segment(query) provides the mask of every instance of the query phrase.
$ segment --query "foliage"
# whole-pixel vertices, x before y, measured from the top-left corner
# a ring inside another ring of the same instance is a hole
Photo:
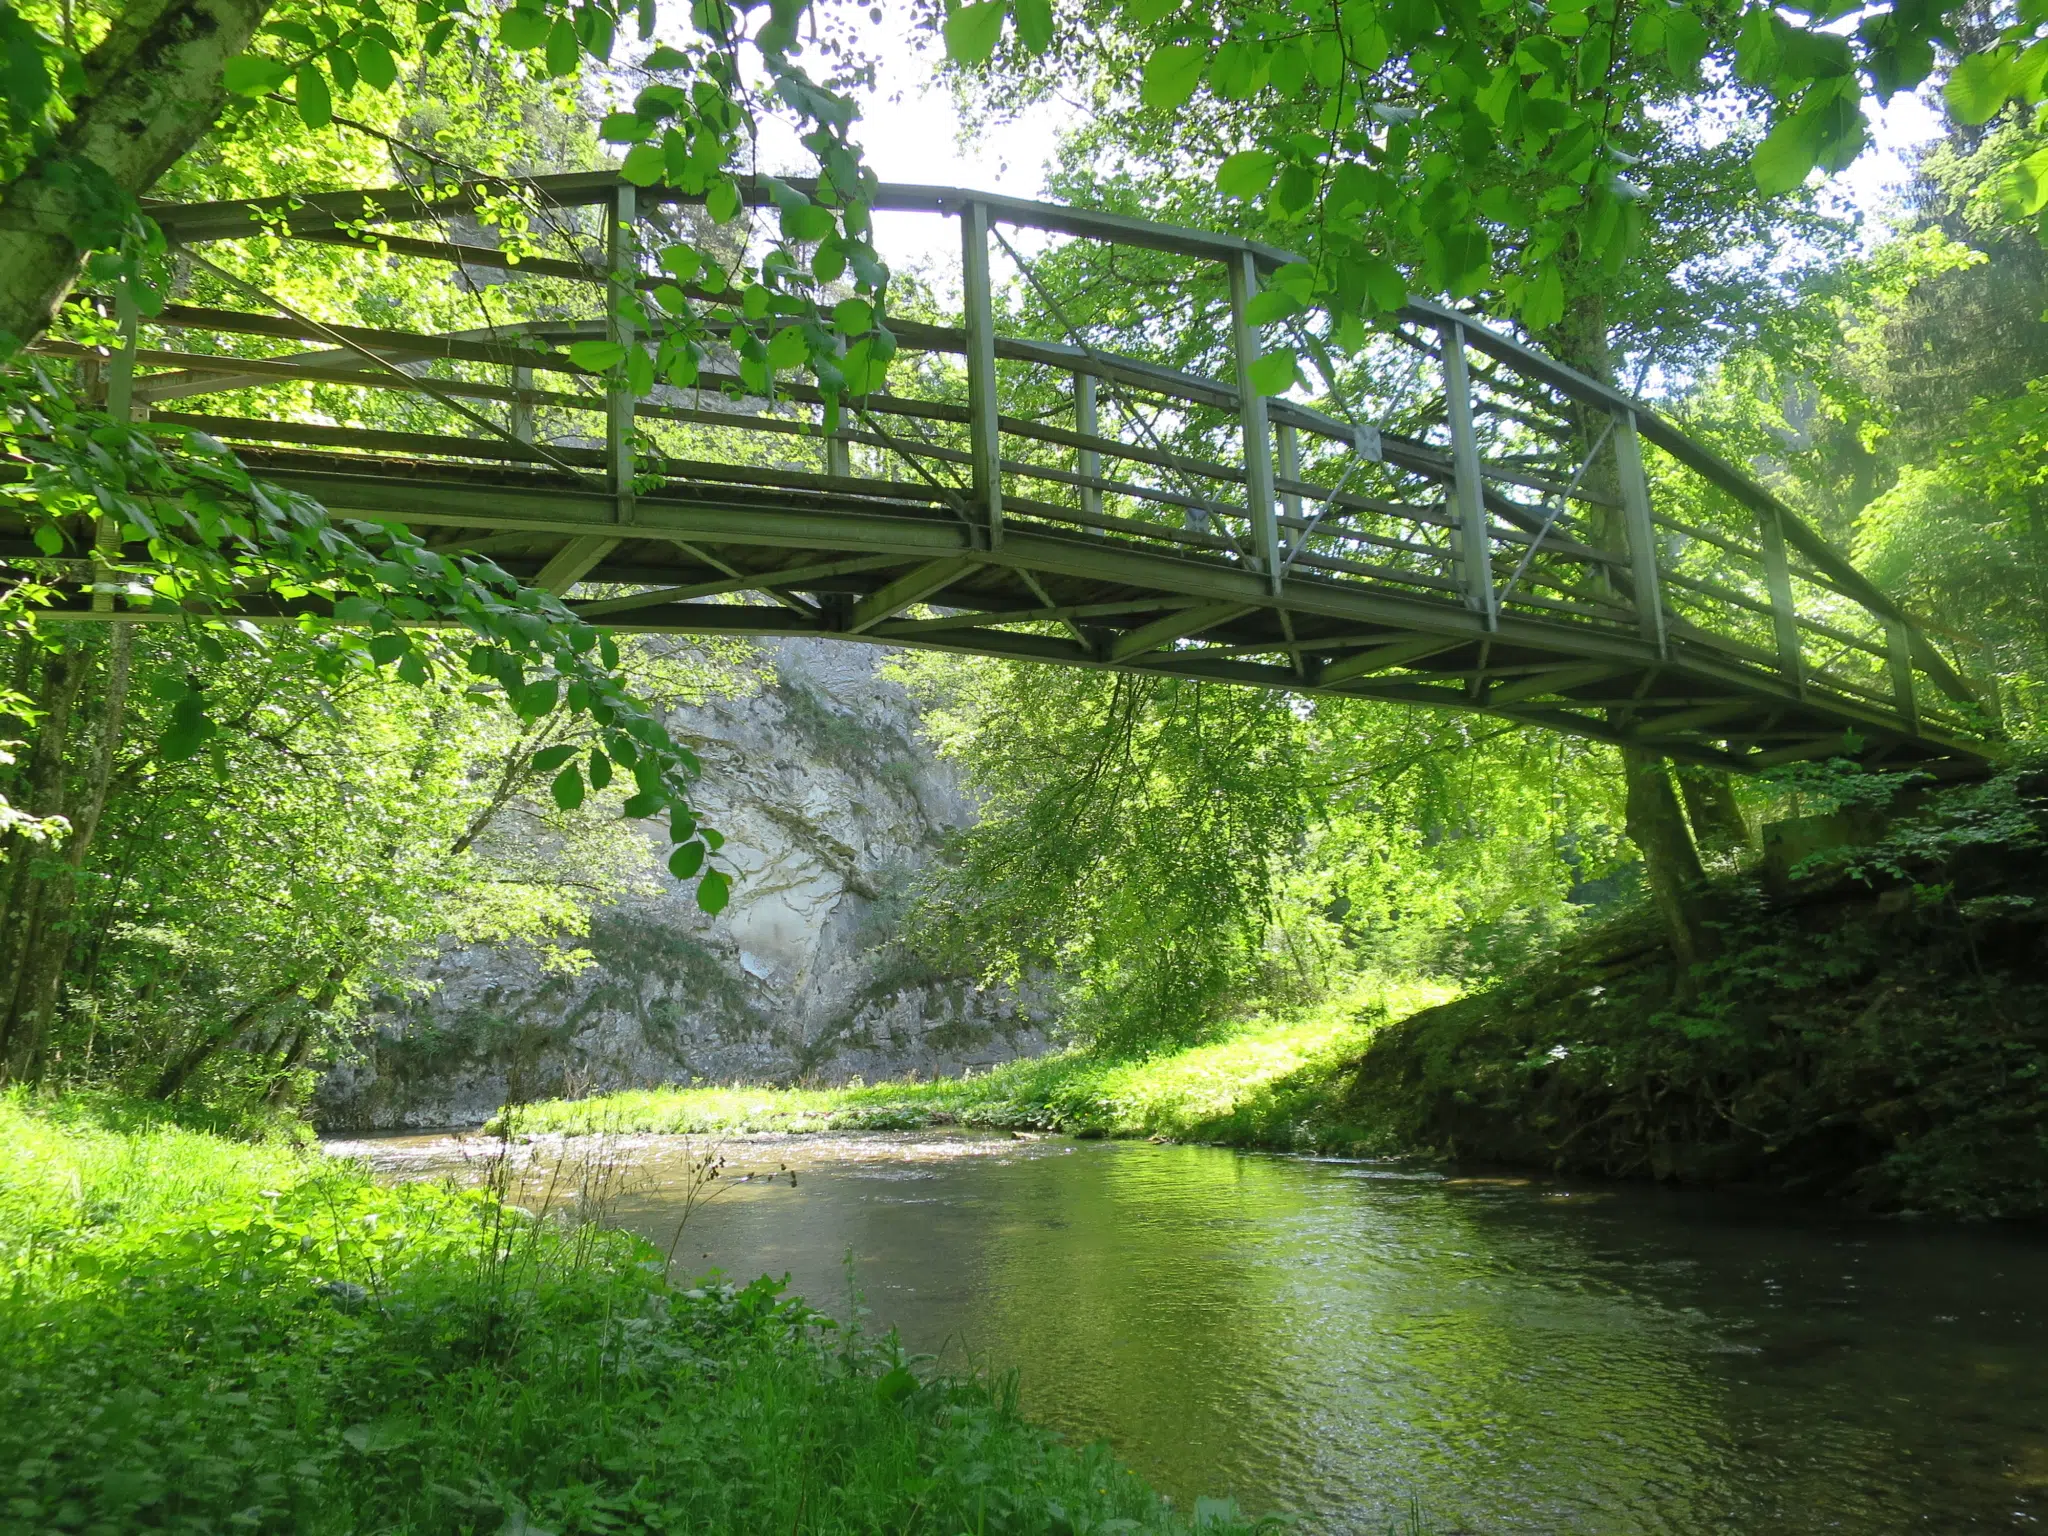
[[[1742,1182],[1844,1197],[1875,1208],[2036,1218],[2048,1212],[2048,1144],[2040,1114],[2042,1075],[2047,1072],[2040,851],[2048,810],[2039,768],[2020,767],[1989,783],[1936,794],[1870,847],[1848,847],[1802,865],[1789,892],[1737,880],[1720,890],[1724,948],[1687,999],[1673,995],[1670,955],[1640,913],[1597,926],[1497,988],[1417,1015],[1375,1036],[1356,1064],[1346,1112],[1373,1130],[1368,1146],[1428,1148],[1463,1158],[1698,1182]]]
[[[1827,9],[1798,13],[1722,4],[1437,5],[1428,0],[1374,9],[1305,2],[1284,10],[1004,0],[953,8],[943,30],[948,58],[965,71],[994,67],[1044,90],[1077,77],[1094,104],[1127,125],[1120,136],[1170,138],[1188,114],[1225,124],[1186,154],[1222,196],[1256,206],[1261,224],[1295,231],[1310,260],[1302,279],[1317,301],[1342,317],[1398,308],[1408,281],[1457,297],[1476,295],[1539,332],[1557,323],[1588,273],[1620,274],[1642,238],[1659,174],[1736,133],[1729,160],[1750,159],[1755,189],[1768,198],[1796,191],[1815,168],[1841,169],[1867,139],[1861,99],[1919,85],[1935,67],[1937,44],[1966,55],[1947,83],[1950,106],[1965,122],[1984,122],[2010,98],[2040,100],[2048,42],[2035,40],[2048,17],[2026,9],[2005,32],[1962,38],[1963,8],[1869,7],[1849,34]],[[1016,21],[1010,44],[1001,42],[1004,15]],[[1730,196],[1733,178],[1723,175],[1713,195]]]
[[[1190,1528],[1102,1450],[1070,1451],[1017,1416],[1013,1385],[925,1375],[890,1342],[839,1329],[773,1283],[669,1285],[660,1253],[627,1234],[511,1211],[489,1190],[373,1186],[359,1169],[316,1156],[239,1147],[173,1127],[129,1124],[71,1101],[49,1111],[0,1099],[0,1133],[11,1151],[0,1174],[0,1256],[9,1282],[0,1301],[0,1452],[14,1471],[7,1518],[26,1527],[219,1529],[236,1522],[317,1531],[494,1527],[557,1532],[905,1529],[921,1520],[959,1530],[1176,1532]],[[1251,1529],[1225,1516],[1204,1529]]]

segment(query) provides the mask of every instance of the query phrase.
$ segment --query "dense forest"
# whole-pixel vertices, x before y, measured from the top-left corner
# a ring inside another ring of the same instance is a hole
[[[977,1083],[864,1086],[776,1125],[992,1125],[1491,1162],[1824,1193],[1882,1210],[2038,1218],[2048,1207],[2042,933],[2048,691],[2048,6],[1771,6],[1716,0],[919,1],[904,13],[818,1],[0,0],[0,1085],[0,1133],[24,1153],[0,1178],[0,1263],[16,1277],[0,1336],[40,1340],[1,1381],[0,1464],[19,1462],[28,1524],[113,1530],[164,1518],[312,1529],[909,1529],[921,1518],[1020,1532],[1188,1528],[1128,1475],[1031,1429],[1001,1388],[918,1375],[895,1344],[844,1336],[770,1286],[665,1292],[665,1255],[591,1226],[529,1220],[504,1176],[484,1193],[399,1189],[294,1161],[314,1086],[451,945],[513,946],[565,976],[588,966],[591,922],[632,893],[688,891],[707,915],[746,897],[676,711],[763,687],[769,663],[745,638],[615,634],[592,617],[651,589],[333,512],[132,394],[166,316],[253,305],[317,334],[561,329],[576,395],[484,388],[442,360],[382,364],[410,389],[362,390],[348,348],[303,354],[332,378],[282,379],[267,342],[224,330],[186,343],[251,365],[213,390],[156,383],[156,402],[223,393],[252,421],[505,440],[568,474],[611,451],[620,497],[667,454],[784,471],[911,378],[967,419],[969,366],[897,341],[950,322],[951,264],[894,272],[877,249],[878,180],[860,151],[883,48],[907,48],[983,137],[1052,103],[1065,126],[1041,187],[1007,189],[1299,253],[1250,304],[1266,346],[1241,389],[1427,439],[1450,411],[1401,350],[1408,299],[1443,302],[1656,409],[1779,499],[1915,623],[1989,766],[1956,779],[1869,767],[1855,738],[1745,774],[1671,758],[1652,736],[1541,730],[1484,713],[910,648],[886,662],[980,810],[907,892],[890,941],[916,963],[1030,1000],[1066,1050]],[[1233,340],[1157,266],[1078,241],[1033,252],[991,298],[999,318],[1160,367],[1227,373]],[[435,232],[499,266],[428,282],[371,212],[314,243],[285,239],[298,198],[364,186],[426,194],[473,181],[489,189]],[[1909,92],[1942,114],[1888,207],[1854,206],[1838,176],[1871,149],[1873,111]],[[676,193],[657,244],[538,194],[534,177],[589,171]],[[1727,593],[1729,538],[1661,459],[1651,488],[1706,530],[1667,549],[1699,593]],[[634,425],[631,397],[721,391],[786,424],[782,448],[687,411]],[[1163,466],[1212,456],[1213,420],[1104,404]],[[202,245],[166,236],[169,204],[253,198],[275,223]],[[1589,411],[1554,446],[1616,508],[1622,449]],[[207,1382],[232,1376],[277,1406],[226,1461],[203,1449],[233,1416]],[[676,1099],[606,1109],[609,1128],[719,1129],[721,1113]],[[93,1435],[131,1436],[160,1468],[101,1479]],[[597,1111],[545,1104],[501,1129],[589,1128]],[[619,1421],[618,1446],[582,1444],[581,1396]],[[1309,456],[1298,477],[1342,490],[1341,455]],[[1592,516],[1573,535],[1612,555],[1621,535]],[[606,399],[630,402],[608,441],[588,435]],[[508,1446],[484,1467],[449,1422]],[[676,1452],[695,1413],[713,1451]]]

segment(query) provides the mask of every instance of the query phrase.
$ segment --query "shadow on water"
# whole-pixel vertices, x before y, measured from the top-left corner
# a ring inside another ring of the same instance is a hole
[[[1184,1147],[940,1135],[728,1142],[728,1175],[783,1166],[796,1174],[736,1183],[693,1214],[676,1255],[678,1272],[789,1273],[798,1292],[844,1314],[847,1252],[873,1320],[950,1363],[1019,1368],[1030,1411],[1080,1440],[1102,1438],[1177,1500],[1208,1492],[1303,1516],[1309,1528],[1381,1533],[1416,1498],[1429,1529],[1497,1533],[1867,1533],[2034,1528],[2048,1505],[2048,1246],[2035,1235],[1876,1223],[1728,1197],[1528,1179],[1449,1179],[1394,1167]],[[645,1174],[619,1218],[667,1247],[686,1176],[676,1143],[633,1137],[623,1148]],[[355,1144],[400,1175],[446,1167],[458,1155],[446,1139]]]

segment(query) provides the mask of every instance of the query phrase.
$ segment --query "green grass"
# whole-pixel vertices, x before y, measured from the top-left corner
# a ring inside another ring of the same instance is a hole
[[[668,1088],[521,1105],[504,1124],[522,1133],[640,1132],[702,1134],[916,1128],[952,1124],[1126,1137],[1162,1137],[1250,1146],[1295,1147],[1342,1145],[1359,1139],[1359,1132],[1332,1119],[1330,1106],[1343,1084],[1342,1064],[1355,1059],[1382,1024],[1454,996],[1450,988],[1430,983],[1374,981],[1301,1013],[1252,1019],[1218,1042],[1139,1060],[1111,1060],[1080,1050],[1006,1064],[976,1077],[919,1082],[895,1081],[828,1089]]]
[[[252,1145],[166,1123],[107,1101],[40,1102],[0,1095],[0,1529],[73,1532],[288,1530],[312,1533],[791,1533],[916,1532],[933,1536],[1187,1531],[1191,1525],[1101,1450],[1072,1451],[1019,1416],[1010,1384],[924,1374],[887,1342],[841,1330],[771,1284],[670,1286],[662,1254],[597,1220],[575,1223],[511,1208],[488,1189],[373,1184],[363,1169],[284,1140]],[[601,1165],[569,1170],[578,1209],[601,1219],[609,1174]],[[1232,1509],[1204,1501],[1193,1523],[1220,1536],[1249,1527]]]

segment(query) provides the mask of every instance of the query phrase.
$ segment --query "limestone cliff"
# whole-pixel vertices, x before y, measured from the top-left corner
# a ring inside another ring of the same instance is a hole
[[[317,1096],[322,1120],[339,1128],[393,1128],[475,1123],[511,1096],[540,1097],[682,1082],[779,1082],[955,1072],[1043,1049],[1045,1042],[1008,997],[981,991],[969,977],[938,975],[895,942],[915,870],[975,814],[951,773],[919,739],[914,701],[876,671],[882,652],[856,644],[788,640],[770,646],[773,679],[754,693],[708,701],[671,719],[706,762],[701,807],[728,839],[723,853],[738,875],[731,905],[713,920],[648,857],[656,892],[598,912],[587,945],[594,962],[578,975],[549,974],[526,949],[452,948],[428,966],[429,993],[384,1004],[363,1058],[332,1070]]]

